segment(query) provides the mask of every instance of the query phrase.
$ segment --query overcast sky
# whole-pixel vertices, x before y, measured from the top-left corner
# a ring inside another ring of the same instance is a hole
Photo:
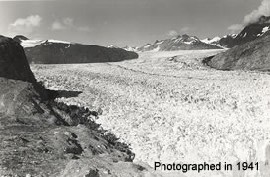
[[[11,36],[18,34],[22,34],[33,39],[56,39],[88,44],[108,45],[113,44],[119,46],[131,45],[135,46],[153,42],[158,39],[163,39],[168,38],[173,35],[186,33],[191,35],[195,35],[200,38],[222,36],[232,31],[229,30],[237,30],[238,26],[232,24],[241,24],[245,16],[260,6],[262,0],[83,0],[69,1],[65,0],[47,1],[0,1],[0,34]]]

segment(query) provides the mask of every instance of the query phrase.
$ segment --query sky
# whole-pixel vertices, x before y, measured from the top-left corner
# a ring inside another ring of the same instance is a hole
[[[40,0],[30,1],[18,0],[6,1],[0,0],[0,34],[6,36],[13,37],[18,34],[24,35],[31,39],[52,39],[68,41],[79,43],[101,45],[105,46],[110,45],[114,45],[122,47],[126,45],[133,46],[139,46],[159,40],[169,38],[176,35],[185,34],[194,35],[202,39],[208,37],[223,36],[230,33],[239,31],[248,21],[249,17],[255,18],[262,5],[262,0],[72,0],[50,0],[44,1]],[[268,8],[264,8],[265,11],[269,10],[269,5]],[[264,0],[267,4],[270,0]]]

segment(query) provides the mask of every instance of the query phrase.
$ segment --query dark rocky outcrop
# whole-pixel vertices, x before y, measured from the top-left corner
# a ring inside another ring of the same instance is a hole
[[[2,36],[0,36],[0,77],[4,77],[6,78],[25,81],[30,82],[35,82],[35,79],[33,74],[30,68],[24,52],[24,49],[16,42],[13,39]]]
[[[261,38],[259,38],[251,42],[246,43],[242,45],[236,46],[233,48],[223,53],[217,55],[211,59],[207,62],[208,65],[214,68],[222,70],[251,70],[270,71],[270,35],[265,35]]]
[[[13,40],[19,43],[21,43],[22,40],[30,40],[28,38],[22,35],[18,35],[14,37]]]

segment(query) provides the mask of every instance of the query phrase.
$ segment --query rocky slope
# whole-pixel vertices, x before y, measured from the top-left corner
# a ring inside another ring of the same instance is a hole
[[[119,48],[110,48],[94,45],[85,45],[61,41],[51,40],[41,41],[43,40],[24,40],[26,39],[19,36],[17,36],[13,39],[20,40],[21,46],[24,46],[27,58],[30,63],[49,64],[57,64],[80,63],[84,63],[107,62],[113,62],[125,60],[138,58],[138,54],[134,52],[127,51],[123,49]]]
[[[40,84],[36,83],[28,64],[23,54],[23,49],[16,42],[11,39],[1,36],[0,44],[1,48],[0,55],[0,71],[6,71],[6,68],[12,68],[12,73],[9,69],[7,73],[1,72],[0,79],[0,160],[0,176],[16,176],[20,177],[24,176],[77,177],[106,177],[111,176],[116,177],[145,176],[149,175],[156,176],[148,167],[132,163],[134,156],[127,145],[120,143],[114,135],[102,129],[99,125],[94,122],[98,115],[96,112],[75,106],[69,106],[62,103],[53,102],[54,97],[61,96],[59,92],[46,91]],[[18,68],[13,66],[23,61],[24,67]],[[13,60],[11,53],[15,54],[19,53],[17,60]],[[31,81],[31,83],[22,81],[16,79]],[[22,78],[15,74],[22,73]],[[66,93],[71,92],[70,97],[73,91],[66,91]],[[25,76],[23,73],[29,73]]]
[[[214,68],[224,70],[251,70],[270,71],[270,37],[269,33],[267,33],[261,38],[259,38],[251,42],[249,42],[245,44],[237,46],[223,53],[217,55],[211,59],[212,58],[209,58],[205,60],[208,65]]]
[[[148,51],[166,51],[185,50],[191,50],[210,49],[217,49],[221,48],[215,45],[212,45],[204,43],[194,36],[190,36],[185,34],[185,35],[174,37],[173,38],[159,41],[158,40],[153,44],[148,44],[138,48],[138,51],[143,51],[141,52]]]

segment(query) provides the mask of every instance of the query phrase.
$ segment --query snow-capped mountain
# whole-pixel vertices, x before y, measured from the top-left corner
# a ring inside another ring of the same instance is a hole
[[[208,38],[201,40],[203,42],[209,44],[218,46],[224,48],[229,48],[227,47],[232,45],[229,43],[233,43],[233,41],[237,36],[237,34],[229,34],[227,35],[226,35],[222,37],[217,37],[219,36],[212,38]]]
[[[259,18],[257,22],[248,25],[238,34],[232,34],[224,36],[221,38],[216,37],[212,39],[207,39],[201,40],[204,42],[208,44],[210,44],[220,46],[227,48],[231,48],[237,45],[241,45],[254,40],[263,36],[270,30],[270,17],[262,16],[263,17]]]
[[[138,54],[134,52],[124,50],[124,49],[113,47],[110,48],[101,46],[93,45],[86,45],[57,40],[31,40],[23,36],[17,36],[13,39],[21,44],[24,48],[29,63],[52,64],[82,63],[105,62],[112,62],[138,58]]]
[[[264,35],[270,28],[270,17],[268,17],[262,16],[258,21],[252,24],[247,25],[236,37],[235,40],[235,45],[240,45],[254,40]]]
[[[157,40],[154,44],[147,44],[143,46],[138,48],[138,51],[165,51],[184,50],[191,50],[210,49],[216,49],[220,48],[220,47],[202,42],[200,39],[195,36],[190,36],[186,34],[184,35],[179,35],[170,39],[161,40]]]

